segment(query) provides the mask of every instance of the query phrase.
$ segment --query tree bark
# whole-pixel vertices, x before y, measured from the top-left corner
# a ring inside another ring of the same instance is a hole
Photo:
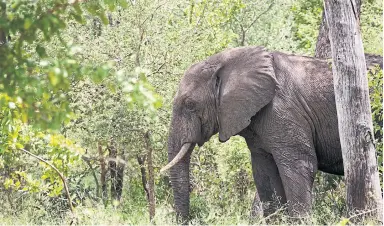
[[[324,7],[328,25],[332,56],[332,66],[334,81],[335,95],[339,130],[344,166],[344,173],[346,182],[347,196],[347,208],[350,214],[358,210],[375,210],[376,218],[381,221],[382,213],[382,200],[379,176],[376,162],[372,123],[370,108],[368,83],[367,78],[367,71],[359,24],[359,19],[357,5],[355,0],[346,1],[344,0],[324,0]]]
[[[117,200],[117,158],[117,149],[115,143],[112,141],[111,141],[109,146],[108,147],[109,155],[109,159],[108,161],[110,173],[111,183],[111,189],[110,187],[111,195],[111,199],[114,200],[112,201]]]
[[[117,170],[116,185],[116,197],[117,201],[121,202],[121,199],[123,187],[123,181],[124,177],[125,163],[124,163],[121,161],[120,160],[117,166]],[[125,161],[124,155],[124,151],[123,150],[120,154],[120,158],[124,161]]]
[[[108,148],[109,152],[109,165],[111,181],[111,197],[113,201],[116,201],[120,203],[123,186],[124,168],[125,170],[124,156],[123,158],[124,153],[118,153],[118,149],[116,145],[112,140]]]
[[[321,24],[319,29],[319,33],[316,45],[315,53],[315,57],[320,58],[330,58],[332,57],[331,50],[330,42],[328,32],[329,34],[329,30],[327,22],[326,17],[325,11],[323,11]],[[361,1],[362,0],[356,0],[357,15],[360,17]]]
[[[7,43],[7,36],[6,32],[2,29],[0,29],[0,47],[5,44]],[[1,12],[0,10],[1,16],[2,18],[6,18],[6,6],[7,6],[5,2],[0,2],[0,8]]]
[[[321,24],[319,30],[319,34],[317,40],[315,51],[315,57],[320,58],[330,58],[331,56],[331,50],[330,43],[328,35],[329,31],[326,19],[325,11],[323,11]]]
[[[147,194],[149,194],[147,185],[147,181],[145,165],[145,157],[141,156],[137,156],[137,160],[139,164],[140,168],[142,182],[143,188],[145,192],[147,199],[148,200],[149,195]]]
[[[108,196],[107,186],[106,181],[106,174],[107,172],[103,150],[102,151],[102,146],[100,142],[98,142],[98,149],[100,165],[100,172],[101,170],[100,180],[102,191],[101,197],[105,205],[107,204]]]
[[[145,165],[146,157],[141,156],[137,156],[137,159],[140,166],[140,169],[142,178],[142,182],[143,188],[146,194],[147,202],[148,200],[149,214],[150,220],[151,222],[153,218],[155,213],[154,206],[155,208],[153,201],[152,203],[152,199],[154,202],[154,197],[150,190],[149,185],[147,178],[146,170]]]
[[[155,208],[156,204],[155,199],[154,185],[155,187],[154,178],[154,171],[152,159],[152,149],[150,141],[150,133],[146,131],[145,138],[147,150],[147,156],[148,174],[149,178],[148,183],[148,195],[149,211],[150,221],[152,222],[153,219],[155,215]]]

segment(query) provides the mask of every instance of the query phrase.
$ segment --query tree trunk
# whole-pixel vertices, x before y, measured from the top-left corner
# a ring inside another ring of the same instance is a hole
[[[148,174],[149,178],[148,183],[148,193],[149,211],[150,221],[152,222],[153,219],[155,215],[155,207],[156,203],[155,200],[154,185],[155,187],[154,178],[154,172],[152,158],[152,149],[150,141],[150,133],[146,131],[145,138],[147,150],[147,154]]]
[[[98,149],[100,165],[100,171],[101,175],[100,176],[100,180],[102,191],[101,197],[105,205],[107,204],[108,196],[106,180],[106,175],[107,171],[104,157],[102,147],[100,142],[98,142]]]
[[[141,173],[141,176],[143,188],[145,192],[147,199],[148,201],[149,199],[149,194],[147,182],[147,179],[145,165],[145,157],[141,156],[137,156],[137,160],[139,164]]]
[[[319,34],[317,40],[315,52],[315,57],[320,58],[330,58],[331,56],[331,50],[330,43],[328,35],[329,31],[326,19],[325,11],[323,11],[321,24],[319,30]]]
[[[0,29],[0,47],[5,44],[7,43],[7,36],[6,32],[2,29]],[[5,2],[0,2],[0,8],[1,12],[0,10],[1,16],[2,18],[6,18],[6,6],[7,6]]]
[[[120,202],[121,202],[122,191],[123,187],[123,182],[124,176],[125,164],[124,151],[123,149],[121,153],[120,154],[120,158],[124,161],[119,161],[117,167],[116,187],[116,200]]]
[[[124,153],[118,153],[118,149],[116,145],[117,144],[112,141],[111,140],[109,148],[108,146],[109,154],[109,165],[111,181],[111,197],[113,201],[117,201],[119,203],[121,199],[122,190],[123,186],[124,168],[125,168],[124,157],[123,158]]]
[[[342,151],[347,192],[347,207],[350,214],[357,210],[375,210],[376,217],[381,221],[382,213],[382,200],[380,188],[380,184],[376,161],[369,97],[369,93],[367,77],[367,72],[363,46],[360,32],[358,11],[355,0],[346,1],[344,0],[324,0],[324,7],[329,29],[330,44],[331,44],[335,93],[340,139]]]
[[[330,44],[329,35],[328,36],[329,31],[328,24],[327,24],[325,11],[323,11],[321,24],[319,29],[319,33],[316,45],[315,53],[315,57],[320,58],[330,58],[332,57],[331,52],[331,48]],[[356,3],[357,12],[356,15],[360,16],[361,0],[357,0]]]
[[[154,217],[155,213],[155,206],[154,187],[152,186],[150,186],[152,179],[152,183],[154,183],[153,170],[153,166],[151,167],[148,166],[148,171],[150,167],[152,172],[152,177],[150,173],[149,174],[149,179],[150,181],[148,183],[145,165],[146,157],[138,156],[137,155],[137,159],[140,166],[142,181],[143,188],[146,194],[146,196],[148,203],[149,211],[149,215],[150,221],[152,221]],[[149,159],[148,155],[148,161],[151,161],[152,163],[152,155]]]
[[[111,141],[109,146],[108,147],[109,155],[109,159],[108,161],[110,173],[111,183],[111,187],[110,189],[111,193],[111,197],[112,201],[118,200],[117,199],[117,157],[117,149],[115,143],[112,141]]]

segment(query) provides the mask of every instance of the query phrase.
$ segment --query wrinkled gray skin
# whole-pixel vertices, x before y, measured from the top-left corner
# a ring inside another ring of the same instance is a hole
[[[168,157],[170,161],[175,157],[184,143],[193,143],[188,153],[180,162],[170,169],[170,176],[173,189],[176,213],[185,223],[189,214],[189,171],[190,155],[195,144],[202,145],[218,132],[220,141],[225,143],[231,136],[240,135],[244,137],[251,152],[253,175],[260,200],[265,203],[271,202],[275,193],[283,204],[288,202],[288,210],[291,215],[303,215],[311,209],[312,187],[317,170],[339,175],[343,174],[343,165],[339,137],[331,67],[331,63],[324,60],[275,52],[267,52],[263,47],[241,47],[227,50],[212,56],[206,60],[193,65],[185,72],[174,100],[173,112],[168,143]],[[263,205],[263,211],[266,216],[274,211],[274,205]]]

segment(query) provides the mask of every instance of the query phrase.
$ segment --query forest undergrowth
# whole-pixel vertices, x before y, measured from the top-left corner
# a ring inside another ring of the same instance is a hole
[[[225,49],[242,46],[264,46],[269,50],[310,56],[314,55],[323,9],[322,0],[239,0],[213,1],[143,0],[134,1],[118,0],[73,1],[55,0],[44,1],[18,0],[0,0],[0,72],[6,76],[0,76],[0,225],[59,225],[63,224],[98,225],[163,225],[176,224],[172,190],[168,175],[158,172],[168,162],[167,151],[168,128],[171,119],[172,101],[183,73],[191,65]],[[242,224],[300,224],[304,225],[323,224],[377,224],[369,218],[370,210],[346,216],[345,187],[342,177],[319,172],[315,180],[313,206],[310,216],[294,219],[286,215],[286,206],[281,206],[278,211],[265,218],[250,217],[255,192],[249,151],[243,138],[233,136],[227,143],[220,143],[216,134],[203,146],[195,149],[191,158],[190,205],[191,224],[233,225]],[[361,26],[365,53],[383,55],[382,0],[368,0],[363,2],[361,13]],[[375,68],[368,75],[378,163],[381,179],[383,170],[382,124],[383,120],[383,72]],[[26,152],[31,152],[53,165],[61,172],[67,183],[73,211],[72,213],[62,179],[51,167]]]

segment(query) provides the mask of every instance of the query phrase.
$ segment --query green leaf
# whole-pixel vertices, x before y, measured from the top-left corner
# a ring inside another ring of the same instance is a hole
[[[98,14],[98,15],[104,25],[108,25],[109,24],[109,20],[105,14],[106,13],[102,13]]]
[[[349,223],[349,219],[345,218],[341,218],[343,219],[337,224],[340,226],[345,226]]]
[[[57,86],[58,82],[59,84],[59,79],[57,75],[54,71],[50,71],[48,74],[48,76],[49,80],[52,85],[53,86]]]
[[[85,22],[86,22],[81,14],[79,14],[71,13],[72,18],[76,21],[81,24],[85,24]]]
[[[17,144],[15,145],[17,149],[23,149],[24,147],[25,146],[19,143],[15,143]]]
[[[126,9],[128,7],[128,3],[127,0],[118,0],[119,5],[123,8]]]
[[[32,24],[32,20],[30,18],[26,18],[24,21],[24,29],[28,30],[31,26]]]
[[[108,6],[108,8],[110,11],[114,11],[116,7],[116,1],[114,0],[104,0],[104,4]]]
[[[47,55],[46,51],[44,47],[38,44],[36,47],[36,52],[38,53],[39,57],[43,58],[47,56]]]

